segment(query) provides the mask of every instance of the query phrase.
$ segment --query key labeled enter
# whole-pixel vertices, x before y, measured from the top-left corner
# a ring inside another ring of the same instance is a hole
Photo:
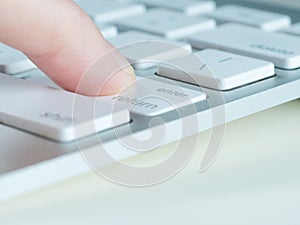
[[[162,114],[176,110],[180,108],[186,107],[202,101],[206,100],[206,94],[202,92],[178,86],[175,82],[169,81],[166,79],[158,77],[154,77],[152,78],[138,78],[136,82],[129,87],[124,92],[119,95],[110,97],[105,97],[106,101],[113,102],[113,104],[127,107],[132,114],[136,114],[144,116],[158,116]]]
[[[259,80],[273,76],[275,73],[274,64],[270,62],[256,59],[218,50],[208,49],[190,55],[172,60],[167,64],[160,64],[158,71],[158,75],[177,80],[193,84],[200,86],[218,90],[227,90],[242,86]]]

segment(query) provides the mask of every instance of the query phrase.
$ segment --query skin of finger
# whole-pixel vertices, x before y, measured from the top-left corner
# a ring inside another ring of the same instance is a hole
[[[111,90],[118,90],[118,92],[122,92],[135,81],[134,75],[133,77],[134,72],[131,66],[127,60],[123,57],[117,49],[112,49],[112,50],[103,55],[91,66],[86,70],[77,88],[77,92],[81,92],[86,89],[86,95],[93,95],[93,93],[99,93],[99,95],[110,95],[114,94]],[[100,72],[103,75],[98,76]]]
[[[89,17],[71,0],[32,0],[28,1],[20,0],[0,1],[0,41],[24,52],[32,61],[56,83],[67,90],[76,91],[78,84],[86,70],[92,65],[103,55],[110,51],[113,47],[108,44]],[[113,89],[108,92],[115,93]],[[110,87],[114,89],[114,85]]]

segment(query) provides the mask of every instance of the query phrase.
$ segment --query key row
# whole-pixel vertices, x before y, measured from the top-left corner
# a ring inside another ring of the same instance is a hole
[[[300,67],[300,38],[295,36],[282,33],[267,32],[256,28],[235,24],[225,24],[214,29],[200,32],[192,35],[187,39],[188,43],[186,42],[174,40],[168,40],[161,36],[135,31],[124,32],[113,38],[107,39],[120,50],[134,67],[138,69],[146,69],[162,62],[168,61],[172,59],[187,55],[191,53],[191,44],[194,49],[202,49],[213,48],[260,59],[271,62],[278,68],[287,69],[295,69]],[[8,74],[14,74],[35,68],[35,67],[25,55],[0,43],[0,72]]]
[[[216,50],[206,50],[192,54],[175,59],[167,64],[161,64],[157,72],[159,76],[155,77],[140,78],[119,95],[103,97],[86,97],[55,88],[50,88],[45,85],[36,84],[30,80],[17,79],[11,76],[0,74],[0,122],[15,127],[55,140],[66,142],[110,129],[130,122],[132,114],[153,117],[184,108],[206,100],[206,94],[199,89],[194,90],[178,86],[177,82],[158,77],[162,76],[198,85],[219,89],[226,89],[260,80],[274,75],[274,65],[268,62],[237,55]]]
[[[269,31],[273,31],[288,28],[291,23],[291,18],[286,15],[263,10],[236,5],[229,5],[221,6],[216,8],[216,4],[214,1],[206,0],[201,1],[193,0],[185,0],[187,1],[179,0],[172,1],[150,0],[128,1],[110,1],[102,0],[98,1],[90,0],[77,0],[76,2],[96,23],[114,23],[117,21],[122,21],[127,18],[141,15],[146,13],[154,8],[176,11],[183,16],[188,16],[192,21],[191,16],[198,17],[205,16],[205,17],[214,19],[220,24],[229,22],[240,23],[246,25],[254,26]],[[138,19],[136,23],[141,23]],[[165,18],[161,18],[162,22]]]
[[[56,89],[34,83],[29,80],[25,80],[17,79],[11,76],[0,74],[0,122],[24,130],[52,139],[64,142],[72,141],[90,135],[121,125],[130,123],[131,118],[130,114],[134,114],[152,117],[185,107],[206,100],[206,95],[202,92],[183,88],[176,85],[164,82],[162,78],[143,79],[139,79],[119,95],[104,97],[88,97],[74,94],[60,89]]]
[[[230,5],[219,7],[216,11],[212,11],[214,8],[214,3],[211,1],[205,1],[201,2],[192,0],[183,2],[178,0],[171,4],[166,2],[162,4],[155,0],[143,1],[148,6],[170,8],[177,10],[178,12],[174,11],[158,9],[149,10],[145,12],[145,6],[140,3],[130,3],[124,2],[106,1],[102,0],[98,1],[87,0],[83,1],[78,0],[77,3],[89,13],[95,21],[97,25],[106,38],[116,37],[118,31],[116,26],[112,25],[103,24],[104,20],[96,19],[99,16],[93,16],[93,12],[102,16],[108,19],[107,21],[113,21],[120,29],[127,30],[136,30],[157,35],[169,39],[185,39],[191,35],[207,30],[214,29],[216,25],[215,21],[212,19],[197,17],[192,17],[179,12],[180,8],[186,8],[182,5],[193,8],[205,7],[210,8],[212,12],[208,15],[223,22],[233,21],[237,23],[243,23],[259,27],[266,30],[272,30],[286,27],[290,24],[290,20],[287,16],[234,5]],[[1,45],[0,48],[0,72],[11,74],[16,74],[36,67],[22,54],[9,49]],[[299,35],[299,23],[287,28],[283,30],[290,34]],[[290,66],[285,66],[279,65],[279,67],[290,69]],[[190,48],[186,43],[185,48]],[[124,17],[122,20],[116,20]],[[279,63],[275,63],[277,67]],[[200,46],[193,46],[197,48]]]

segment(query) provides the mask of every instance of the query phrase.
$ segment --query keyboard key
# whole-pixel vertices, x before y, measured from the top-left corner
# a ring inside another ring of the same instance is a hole
[[[36,85],[26,80],[17,79],[13,77],[4,75],[0,75],[0,122],[24,130],[52,139],[64,142],[71,141],[77,138],[83,137],[126,123],[130,122],[129,111],[123,107],[117,107],[113,109],[113,105],[102,101],[96,101],[96,98],[86,97],[68,92],[43,86]],[[76,135],[73,133],[76,128]]]
[[[289,16],[276,13],[245,7],[240,6],[236,5],[228,5],[220,7],[215,11],[208,15],[213,18],[222,23],[229,22],[239,23],[243,24],[257,27],[267,31],[272,31],[282,29],[288,27],[291,23],[291,19]]]
[[[25,73],[23,73],[13,76],[16,78],[26,80],[30,80],[31,83],[34,83],[39,85],[46,86],[57,89],[59,89],[63,90],[62,88],[55,83],[45,74],[41,71],[39,70],[36,70]]]
[[[145,6],[141,4],[137,4],[133,3],[132,4],[123,2],[119,2],[103,0],[77,0],[76,2],[92,19],[96,22],[103,23],[107,23],[118,19],[137,14],[142,13],[145,11]]]
[[[300,23],[295,23],[297,24],[294,24],[290,27],[284,30],[286,33],[294,35],[300,36]]]
[[[164,64],[160,65],[158,70],[158,74],[165,77],[186,82],[213,89],[222,90],[227,90],[242,86],[250,83],[275,75],[274,65],[269,62],[256,59],[213,49],[207,49],[188,56],[183,57],[169,61],[168,65]]]
[[[191,15],[195,15],[204,14],[208,13],[212,11],[216,8],[216,3],[213,1],[207,1],[187,0],[175,0],[171,1],[153,0],[141,0],[139,1],[143,3],[150,7],[166,8],[169,9],[175,10]]]
[[[106,38],[111,38],[117,36],[118,32],[117,27],[112,25],[103,24],[99,23],[95,22],[97,23],[95,23],[98,28],[101,32],[104,37],[104,38],[108,39]]]
[[[108,39],[114,46],[118,47],[121,52],[136,69],[146,69],[150,67],[155,66],[159,62],[189,54],[190,54],[191,50],[190,44],[182,42],[176,41],[167,41],[161,37],[141,32],[135,31],[127,31],[129,32],[122,33],[114,38]]]
[[[100,97],[98,101],[103,101],[109,104],[113,104],[119,106],[120,103],[120,108],[125,107],[129,109],[131,113],[146,116],[155,116],[172,111],[177,108],[187,106],[193,103],[199,102],[205,100],[206,96],[203,92],[179,87],[170,80],[152,76],[154,77],[149,78],[145,78],[137,77],[137,80],[134,84],[121,94],[113,96]],[[29,78],[29,82],[34,84],[37,86],[47,86],[52,88],[50,89],[57,89],[61,90],[61,88],[56,86],[46,75],[41,74],[37,74],[37,77]],[[170,103],[173,104],[171,107]]]
[[[212,31],[205,31],[191,37],[189,40],[193,47],[202,49],[207,48],[213,48],[227,51],[273,62],[276,67],[287,69],[295,69],[300,67],[300,39],[290,35],[278,33],[273,33],[246,26],[234,24],[226,24]]]
[[[158,9],[153,9],[148,11],[144,14],[138,15],[131,17],[125,18],[116,22],[118,27],[123,30],[136,30],[149,33],[155,34],[170,39],[181,39],[190,35],[197,32],[205,30],[212,29],[215,27],[215,21],[211,19],[191,17],[175,11],[170,10]]]
[[[108,97],[110,102],[112,100],[125,106],[132,112],[130,113],[146,116],[156,116],[175,110],[179,108],[188,106],[195,103],[206,100],[206,95],[202,92],[180,87],[169,83],[163,82],[164,78],[158,78],[139,78],[128,90],[121,94],[116,96]]]
[[[0,44],[0,71],[1,73],[10,74],[12,75],[32,69],[36,68],[36,66],[21,52],[12,48],[1,43]]]

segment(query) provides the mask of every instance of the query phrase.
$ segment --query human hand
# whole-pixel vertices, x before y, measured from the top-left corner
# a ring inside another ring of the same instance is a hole
[[[0,41],[21,51],[25,54],[46,74],[57,84],[63,88],[70,91],[89,96],[102,95],[109,95],[118,93],[135,80],[134,72],[131,67],[121,68],[120,61],[123,67],[127,62],[103,37],[89,17],[71,0],[32,0],[28,1],[20,0],[11,0],[7,1],[0,1]],[[103,71],[108,71],[112,72],[114,70],[114,74],[107,74]],[[109,53],[113,53],[114,57],[106,57]],[[102,67],[109,65],[109,69]],[[106,61],[100,63],[102,58]],[[118,67],[118,72],[115,71]]]

